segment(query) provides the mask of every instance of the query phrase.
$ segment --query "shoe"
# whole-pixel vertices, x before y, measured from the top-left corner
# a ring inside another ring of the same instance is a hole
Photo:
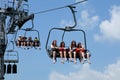
[[[80,61],[79,59],[80,63],[82,62],[81,58]]]
[[[91,64],[90,60],[87,60],[89,64]]]
[[[74,63],[75,64],[78,62],[75,60]]]
[[[71,60],[70,58],[70,62],[73,62],[72,58]]]
[[[65,62],[67,62],[67,58],[65,58]]]
[[[80,62],[83,64],[84,64],[85,60],[84,59]]]
[[[24,47],[25,50],[28,48]]]
[[[62,59],[61,62],[62,63],[64,64],[64,61]]]
[[[38,49],[41,50],[40,46]]]
[[[88,60],[84,58],[83,58],[84,61]]]
[[[53,59],[53,63],[55,64],[56,62],[57,61]]]

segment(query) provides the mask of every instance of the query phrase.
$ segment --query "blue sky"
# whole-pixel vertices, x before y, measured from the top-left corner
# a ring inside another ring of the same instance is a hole
[[[33,49],[29,50],[25,50],[20,48],[15,47],[15,48],[19,53],[18,73],[14,75],[10,75],[6,74],[5,76],[6,80],[36,80],[40,79],[43,80],[89,80],[120,80],[120,78],[118,74],[120,74],[120,54],[119,56],[120,50],[120,1],[118,0],[88,0],[87,2],[77,5],[75,10],[77,11],[76,16],[78,25],[77,23],[76,29],[82,29],[86,31],[87,39],[87,46],[90,51],[92,55],[91,60],[91,65],[87,64],[87,63],[83,65],[78,62],[76,63],[78,64],[70,63],[61,64],[59,58],[57,63],[53,64],[51,59],[49,58],[45,49],[45,46],[49,30],[54,27],[63,27],[66,25],[72,25],[73,23],[73,19],[70,11],[68,8],[64,8],[59,10],[49,12],[35,15],[34,21],[35,29],[39,30],[40,34],[41,48],[41,50],[37,50]],[[52,1],[44,0],[42,1],[38,0],[32,1],[34,0],[29,0],[29,3],[30,13],[34,13],[66,5],[74,3],[81,0],[50,0]],[[66,43],[67,43],[74,39],[78,41],[82,41],[81,33],[79,36],[78,33],[73,33],[71,34],[65,34],[69,36],[69,39],[67,36],[65,39]],[[54,34],[54,31],[51,35],[50,40],[57,39],[58,41],[58,46],[61,39],[61,37],[56,35],[62,35],[62,32],[57,32],[56,30]],[[29,20],[23,27],[31,26],[31,24]],[[37,36],[35,35],[37,34],[30,32],[29,36]],[[23,34],[23,32],[19,32],[19,34]],[[51,43],[50,41],[49,44]]]

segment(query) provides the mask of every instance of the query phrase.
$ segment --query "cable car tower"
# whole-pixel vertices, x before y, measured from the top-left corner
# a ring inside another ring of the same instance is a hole
[[[2,3],[2,7],[0,4],[0,75],[0,80],[4,80],[4,55],[8,41],[7,36],[7,34],[15,34],[16,31],[20,29],[22,29],[20,28],[24,25],[23,24],[30,20],[34,18],[34,14],[29,15],[28,13],[29,11],[29,5],[27,4],[28,0],[1,0],[1,2],[0,3],[1,5]],[[7,3],[4,3],[5,2]]]

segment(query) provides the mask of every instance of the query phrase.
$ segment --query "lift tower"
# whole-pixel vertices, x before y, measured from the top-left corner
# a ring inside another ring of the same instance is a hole
[[[4,77],[4,53],[6,48],[6,44],[5,41],[6,41],[4,27],[5,22],[5,18],[4,13],[3,15],[0,11],[0,80],[3,80],[4,79],[3,75]]]
[[[1,4],[5,6],[0,6],[0,80],[4,80],[4,73],[5,75],[4,70],[4,55],[8,41],[7,36],[7,34],[15,34],[16,31],[20,29],[22,28],[20,27],[24,26],[22,25],[31,19],[35,18],[34,17],[34,15],[32,14],[30,15],[28,14],[29,10],[29,5],[27,4],[28,0],[1,0],[1,1],[0,5]]]

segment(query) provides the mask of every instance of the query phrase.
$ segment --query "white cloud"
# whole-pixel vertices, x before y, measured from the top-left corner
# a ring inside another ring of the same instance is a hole
[[[110,19],[111,20],[105,20],[101,22],[100,27],[100,34],[96,34],[95,37],[96,40],[102,40],[100,39],[109,40],[120,40],[120,6],[113,6],[110,11],[111,16]]]
[[[52,72],[50,75],[50,79],[48,80],[120,80],[120,75],[119,77],[120,71],[120,60],[118,60],[116,64],[112,64],[107,66],[105,70],[102,72],[90,69],[90,66],[86,64],[84,65],[83,66],[79,71],[74,72],[70,72],[66,75],[67,74],[63,74],[56,72]]]
[[[90,12],[87,10],[83,10],[80,15],[80,19],[78,20],[78,24],[82,27],[89,28],[89,29],[94,27],[98,24],[99,18],[97,15],[93,16],[91,16],[92,14],[91,12],[90,14],[91,10]]]

